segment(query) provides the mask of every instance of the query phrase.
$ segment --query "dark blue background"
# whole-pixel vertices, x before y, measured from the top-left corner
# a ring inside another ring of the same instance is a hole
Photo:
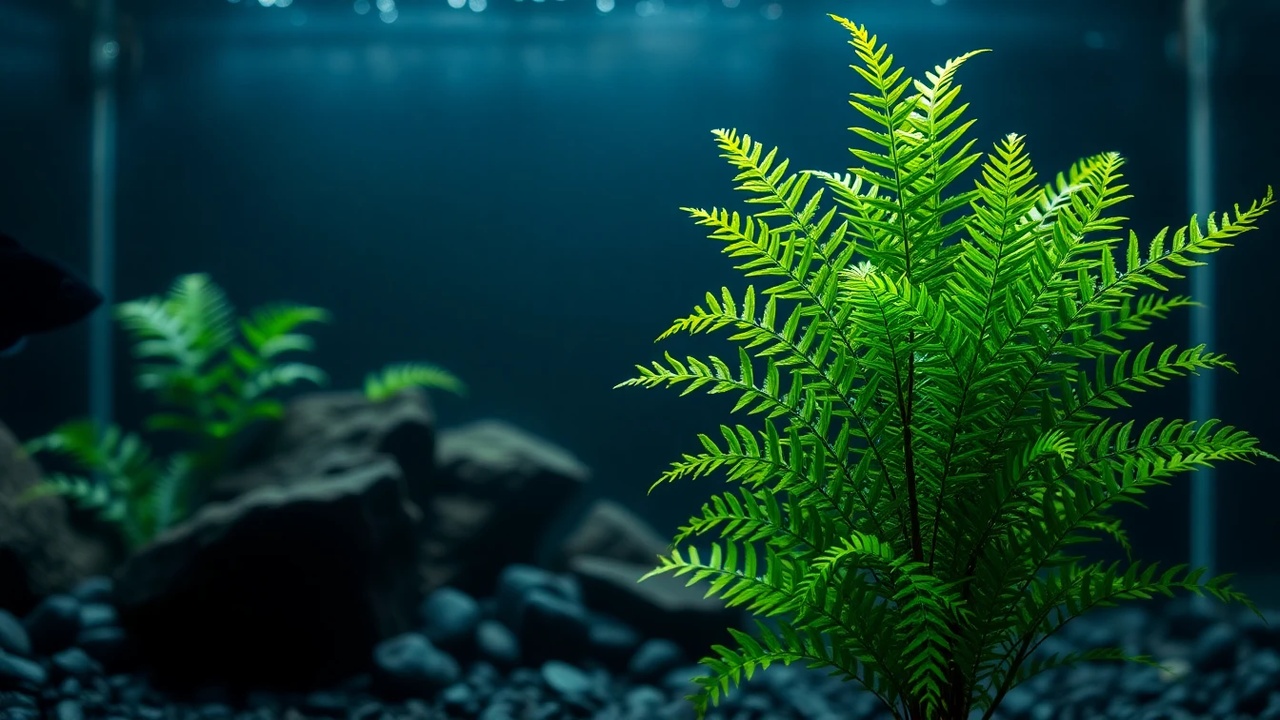
[[[646,498],[645,489],[670,460],[697,448],[694,433],[715,430],[728,404],[664,391],[609,389],[659,352],[650,341],[714,287],[741,284],[719,251],[677,208],[737,202],[708,130],[734,126],[782,149],[796,167],[843,168],[853,115],[845,94],[858,87],[844,32],[822,14],[835,11],[870,25],[915,73],[976,46],[997,51],[971,61],[961,76],[983,149],[1007,132],[1025,133],[1043,180],[1081,155],[1115,149],[1128,157],[1133,225],[1142,235],[1186,220],[1185,84],[1168,48],[1177,43],[1176,3],[919,0],[784,3],[781,19],[766,20],[753,0],[732,11],[717,6],[699,21],[636,16],[629,6],[603,17],[584,2],[515,3],[496,0],[484,14],[449,10],[442,1],[400,0],[401,18],[392,26],[352,13],[348,2],[297,0],[287,11],[209,0],[122,3],[123,59],[119,110],[118,293],[124,299],[161,292],[178,272],[209,271],[241,308],[283,298],[330,307],[336,322],[320,330],[318,360],[343,387],[390,360],[435,360],[462,375],[473,391],[465,402],[442,396],[438,409],[446,426],[482,416],[502,416],[573,450],[597,473],[591,493],[621,499],[666,528],[687,517],[713,487],[685,482]],[[87,268],[88,101],[86,16],[78,3],[0,1],[0,225],[32,245]],[[1280,178],[1280,149],[1267,100],[1278,79],[1265,28],[1277,26],[1276,10],[1256,1],[1220,4],[1218,97],[1219,204],[1249,201]],[[1258,434],[1271,450],[1280,450],[1280,429],[1271,412],[1280,384],[1271,362],[1277,216],[1220,259],[1219,342],[1240,365],[1241,376],[1219,375],[1219,415]],[[86,330],[82,327],[41,338],[0,372],[0,417],[25,438],[86,409]],[[1228,465],[1221,469],[1221,554],[1224,570],[1275,572],[1277,468]],[[1148,559],[1185,559],[1188,483],[1151,494],[1149,512],[1130,513],[1137,552]],[[131,388],[126,350],[119,348],[117,396],[122,421],[135,424],[146,409]],[[1182,382],[1142,404],[1143,413],[1186,416],[1187,385]],[[1186,316],[1178,316],[1149,339],[1185,343]],[[680,340],[667,349],[724,352],[726,346]]]

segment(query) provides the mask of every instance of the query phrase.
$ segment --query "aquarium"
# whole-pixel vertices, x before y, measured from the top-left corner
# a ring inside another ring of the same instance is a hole
[[[1270,128],[1280,5],[1262,0],[1016,2],[1003,0],[0,0],[0,568],[0,716],[22,719],[895,720],[1280,719],[1279,377],[1271,362],[1280,139]]]

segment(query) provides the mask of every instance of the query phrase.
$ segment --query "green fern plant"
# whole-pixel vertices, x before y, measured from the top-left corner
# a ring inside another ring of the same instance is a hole
[[[182,432],[203,443],[203,462],[213,465],[221,460],[227,441],[256,421],[280,418],[283,412],[283,403],[270,392],[303,381],[321,385],[328,381],[324,372],[311,364],[281,360],[284,353],[312,351],[313,339],[296,331],[303,325],[328,321],[328,312],[321,308],[282,302],[258,308],[237,322],[225,293],[203,273],[177,277],[166,297],[151,297],[119,304],[115,315],[134,341],[133,352],[139,363],[135,377],[139,388],[153,393],[166,409],[147,418],[149,429]]]
[[[853,93],[850,105],[870,122],[851,130],[868,145],[850,150],[860,165],[842,173],[791,172],[776,151],[732,130],[715,130],[715,140],[758,212],[686,209],[749,277],[764,278],[769,285],[736,295],[724,287],[662,335],[724,332],[738,345],[737,358],[677,359],[669,354],[619,386],[671,386],[739,396],[734,409],[757,417],[759,426],[723,425],[718,438],[701,434],[702,453],[684,455],[655,484],[723,472],[737,487],[715,496],[680,531],[655,571],[709,582],[709,592],[764,619],[755,635],[732,629],[735,647],[716,646],[692,700],[700,717],[731,688],[769,664],[799,662],[828,668],[868,688],[901,720],[989,718],[1011,688],[1041,671],[1091,660],[1153,661],[1109,647],[1047,658],[1035,651],[1046,638],[1089,609],[1181,590],[1255,607],[1222,576],[1209,579],[1185,566],[1092,562],[1072,552],[1077,543],[1109,538],[1130,549],[1113,509],[1184,473],[1225,460],[1275,459],[1246,432],[1218,423],[1160,419],[1143,424],[1108,420],[1104,411],[1127,406],[1126,397],[1189,374],[1235,366],[1204,347],[1122,349],[1121,342],[1193,301],[1163,285],[1252,228],[1273,202],[1272,191],[1245,209],[1202,218],[1144,243],[1113,213],[1125,196],[1119,155],[1108,153],[1081,160],[1046,186],[1038,184],[1021,136],[1007,136],[987,153],[974,152],[954,75],[975,53],[963,55],[913,81],[864,27],[832,15],[850,33],[866,91]],[[721,537],[701,553],[693,543],[711,533]],[[981,169],[972,185],[965,171]]]
[[[367,398],[373,402],[383,402],[403,391],[412,388],[439,389],[447,391],[459,396],[465,396],[466,387],[460,379],[448,371],[438,366],[420,362],[390,364],[379,372],[371,373],[365,378],[364,391]]]
[[[27,442],[23,447],[30,453],[55,453],[70,457],[79,467],[93,469],[100,477],[52,472],[18,498],[20,502],[52,495],[63,496],[77,506],[90,512],[107,525],[118,528],[122,540],[127,548],[135,548],[145,543],[186,513],[181,490],[192,472],[190,455],[182,453],[173,454],[166,463],[158,460],[149,447],[137,434],[125,432],[113,425],[100,434],[91,420],[75,420],[63,424],[47,435]]]
[[[225,294],[205,273],[178,276],[165,296],[143,298],[116,306],[116,317],[133,341],[133,353],[139,362],[135,376],[138,387],[155,395],[160,409],[145,420],[147,430],[172,431],[182,437],[188,449],[161,465],[141,437],[113,425],[98,433],[90,420],[73,420],[26,444],[28,452],[55,454],[69,459],[84,472],[79,475],[53,474],[30,495],[59,494],[118,528],[130,548],[145,543],[170,524],[182,519],[202,502],[204,488],[211,479],[226,468],[235,438],[253,423],[278,419],[283,413],[282,401],[271,393],[302,381],[323,385],[327,376],[317,367],[283,358],[287,353],[312,350],[312,338],[297,331],[301,326],[328,320],[328,313],[319,307],[282,303],[264,306],[237,320]]]

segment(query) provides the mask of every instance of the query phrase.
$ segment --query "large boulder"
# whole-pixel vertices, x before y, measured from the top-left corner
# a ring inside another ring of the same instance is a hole
[[[421,596],[417,583],[416,506],[409,500],[402,474],[395,459],[339,445],[295,461],[296,473],[288,482],[257,487],[227,501],[211,503],[143,548],[119,570],[115,595],[122,622],[161,682],[180,685],[215,682],[236,686],[308,687],[331,682],[364,668],[378,642],[412,629]]]
[[[21,503],[18,498],[41,480],[41,470],[6,426],[0,425],[0,608],[22,615],[31,610],[40,599],[50,594],[65,591],[84,578],[109,571],[117,559],[115,550],[106,543],[76,528],[67,505],[60,497],[46,497]]]
[[[548,526],[589,479],[590,469],[567,451],[500,420],[485,420],[439,432],[435,481],[424,504],[422,572],[425,592],[449,585],[474,593],[490,593],[502,568],[513,563],[531,563],[536,559],[541,541]]]
[[[672,639],[689,657],[702,657],[715,644],[732,640],[726,628],[741,626],[743,618],[738,609],[728,607],[721,599],[705,597],[705,585],[686,586],[687,578],[664,574],[640,582],[640,578],[657,566],[657,555],[668,553],[670,543],[644,520],[619,504],[606,500],[597,500],[560,545],[557,559],[577,580],[585,602],[589,607],[607,608],[610,614],[638,630],[647,637]]]
[[[299,463],[307,463],[320,452],[336,447],[346,448],[355,457],[361,451],[391,456],[399,466],[410,497],[415,503],[422,504],[432,480],[435,465],[436,425],[435,416],[427,394],[419,389],[408,389],[380,402],[369,401],[361,391],[314,392],[294,397],[286,404],[283,419],[252,445],[242,463],[245,469],[227,475],[213,484],[213,499],[224,500],[258,487],[288,484],[309,474],[299,471]]]
[[[743,618],[739,609],[727,607],[721,599],[705,597],[705,586],[686,586],[687,578],[664,574],[640,582],[640,578],[653,569],[655,563],[641,564],[581,554],[570,561],[569,568],[581,588],[584,602],[588,607],[607,608],[610,614],[627,623],[649,637],[667,638],[674,641],[691,657],[702,657],[715,644],[731,641],[728,627],[741,627]]]
[[[561,544],[556,558],[557,568],[564,569],[574,558],[585,555],[608,558],[636,564],[655,564],[659,555],[666,553],[671,543],[641,518],[620,504],[610,500],[600,499],[593,503],[574,529]]]

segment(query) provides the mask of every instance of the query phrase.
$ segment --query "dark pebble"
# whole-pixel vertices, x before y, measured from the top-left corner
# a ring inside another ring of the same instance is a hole
[[[32,653],[31,641],[24,626],[16,617],[6,610],[0,609],[0,651],[6,652],[29,657]]]
[[[441,692],[440,699],[443,709],[452,716],[463,714],[470,716],[476,714],[480,708],[480,699],[472,688],[465,683],[455,683]]]
[[[73,587],[70,594],[83,604],[111,604],[114,592],[114,582],[109,576],[94,576],[82,580]]]
[[[523,564],[513,564],[507,566],[500,574],[497,583],[494,612],[497,618],[518,633],[522,607],[530,592],[537,590],[545,590],[571,602],[581,603],[581,595],[575,581],[566,576],[560,576],[535,566]]]
[[[684,661],[683,653],[677,644],[667,639],[652,639],[643,643],[637,650],[629,663],[628,672],[634,677],[643,681],[655,680],[660,678],[668,672],[677,667]]]
[[[643,640],[639,632],[625,622],[604,616],[594,616],[589,619],[588,638],[591,656],[612,670],[619,671],[625,669],[633,654]]]
[[[1148,666],[1139,666],[1128,670],[1122,677],[1120,682],[1122,694],[1132,697],[1140,702],[1145,702],[1157,698],[1167,690],[1167,684],[1161,677],[1159,669]]]
[[[54,717],[57,720],[83,720],[85,715],[82,707],[78,701],[68,699],[58,702],[54,709]]]
[[[693,679],[699,677],[707,676],[704,667],[694,665],[678,667],[670,671],[665,675],[662,681],[661,685],[674,694],[682,696],[695,692],[698,688]]]
[[[125,631],[117,626],[100,626],[83,630],[77,636],[75,645],[82,649],[91,657],[102,664],[109,671],[114,671],[128,666],[132,658],[132,650]]]
[[[73,644],[80,629],[80,602],[73,596],[66,594],[54,594],[45,598],[23,621],[34,652],[39,655],[49,655],[69,647]]]
[[[47,673],[41,665],[31,660],[14,655],[0,652],[0,689],[34,689],[43,686],[47,681]]]
[[[494,620],[484,620],[477,626],[476,637],[477,647],[482,658],[500,667],[512,667],[520,660],[520,648],[518,640],[512,632],[503,624]]]
[[[1243,637],[1256,648],[1275,650],[1280,650],[1280,611],[1272,610],[1263,610],[1261,618],[1251,612],[1242,614],[1239,626]]]
[[[1231,624],[1219,623],[1204,631],[1196,642],[1192,652],[1192,662],[1195,669],[1203,673],[1213,673],[1229,671],[1234,668],[1237,660],[1239,641],[1239,633]]]
[[[589,632],[586,611],[581,604],[549,589],[536,587],[528,592],[520,609],[520,618],[517,626],[523,660],[528,663],[536,663],[551,659],[576,660],[584,656],[589,646]]]
[[[1238,693],[1234,711],[1248,715],[1261,714],[1267,706],[1273,693],[1280,693],[1280,656],[1269,650],[1262,650],[1251,655],[1241,667],[1243,677],[1238,684]]]
[[[423,601],[420,610],[423,631],[427,638],[440,647],[445,648],[457,648],[463,646],[472,640],[482,615],[479,603],[469,595],[452,587],[443,587],[435,591]]]
[[[1217,623],[1217,611],[1212,605],[1194,601],[1190,598],[1181,598],[1169,602],[1165,610],[1164,618],[1166,623],[1165,634],[1172,640],[1192,640],[1198,638],[1205,631]]]
[[[458,664],[450,655],[436,647],[421,633],[407,633],[379,643],[374,652],[374,686],[381,693],[397,698],[429,696],[439,689],[457,681],[461,674]]]
[[[309,693],[298,707],[305,715],[338,718],[345,718],[349,709],[349,701],[346,693],[330,690],[323,690]]]
[[[92,658],[83,650],[79,648],[71,648],[57,653],[51,658],[50,666],[55,678],[71,677],[80,679],[102,675],[104,671],[102,665]]]
[[[116,626],[119,621],[116,609],[111,605],[100,603],[82,604],[79,611],[81,630],[106,626]]]
[[[623,716],[629,720],[634,719],[658,717],[658,709],[664,702],[666,698],[662,691],[649,685],[640,685],[629,690],[624,697],[623,704]]]
[[[486,707],[478,716],[478,720],[516,720],[513,707],[505,703],[493,703]]]
[[[581,670],[565,662],[552,660],[543,664],[541,671],[542,678],[546,685],[562,697],[573,697],[586,695],[594,688],[591,678]]]

